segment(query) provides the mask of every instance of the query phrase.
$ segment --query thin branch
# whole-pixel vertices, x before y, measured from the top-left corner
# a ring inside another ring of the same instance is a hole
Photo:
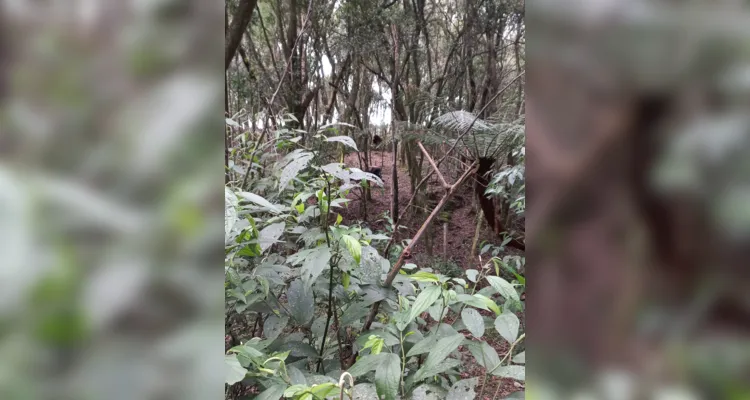
[[[427,159],[429,163],[430,163],[442,184],[445,189],[449,189],[452,187],[445,180],[434,161],[425,148],[421,142],[417,140],[416,143]]]

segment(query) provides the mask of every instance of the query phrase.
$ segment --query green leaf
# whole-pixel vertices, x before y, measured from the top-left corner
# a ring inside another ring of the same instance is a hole
[[[384,339],[376,335],[370,335],[363,349],[371,348],[371,354],[376,355],[380,353],[384,344]]]
[[[259,394],[255,399],[258,400],[279,400],[283,395],[286,389],[286,385],[274,385]]]
[[[277,242],[280,237],[284,232],[285,224],[284,222],[277,223],[267,226],[259,232],[259,244],[261,248],[261,252],[264,252],[270,248],[273,244]]]
[[[500,363],[500,359],[496,351],[486,342],[482,341],[481,343],[473,342],[467,346],[477,362],[481,366],[489,370],[495,367]]]
[[[455,359],[447,359],[442,362],[434,366],[430,367],[424,367],[419,370],[414,376],[414,382],[420,381],[426,378],[429,378],[454,368],[462,364],[460,361]]]
[[[511,365],[509,366],[505,366],[499,367],[492,372],[492,375],[501,377],[508,378],[520,381],[525,381],[525,367],[520,365]]]
[[[409,357],[431,352],[434,348],[436,341],[437,341],[435,337],[431,335],[423,339],[417,343],[407,352],[406,356]]]
[[[443,362],[463,341],[465,339],[463,335],[457,334],[440,339],[434,346],[434,350],[429,353],[422,368],[419,369],[416,374],[416,381],[418,381],[433,374],[428,374],[429,372]]]
[[[336,136],[332,137],[328,137],[325,142],[339,142],[344,144],[352,148],[357,151],[358,151],[355,141],[350,137],[348,136]]]
[[[420,271],[416,273],[409,276],[411,279],[420,282],[439,282],[439,278],[437,275],[427,272],[424,271]]]
[[[342,235],[342,239],[343,239],[346,247],[349,252],[357,263],[361,263],[360,262],[362,251],[362,247],[358,240],[348,235]]]
[[[263,331],[266,338],[272,340],[278,337],[283,330],[286,326],[289,320],[288,316],[284,315],[280,317],[272,314],[265,321],[263,327]]]
[[[446,397],[446,400],[473,400],[477,397],[474,389],[479,383],[479,377],[461,380],[455,383],[451,388]]]
[[[338,386],[334,383],[329,382],[320,384],[313,386],[310,391],[314,397],[320,399],[324,399],[328,397],[331,393],[338,389]]]
[[[279,192],[282,192],[295,177],[305,168],[309,162],[313,157],[313,153],[305,152],[298,155],[291,160],[282,171],[279,183]]]
[[[267,200],[261,196],[248,192],[238,192],[238,195],[243,198],[256,204],[269,209],[272,212],[277,214],[282,211],[275,205],[271,203]]]
[[[479,298],[472,295],[466,294],[457,294],[457,301],[461,302],[467,305],[490,311],[485,301]]]
[[[295,367],[290,365],[291,366],[287,366],[287,370],[290,380],[292,384],[299,384],[306,385],[307,383],[306,379],[302,371]]]
[[[386,353],[381,353],[376,355],[372,354],[366,355],[359,358],[352,367],[349,368],[348,371],[354,378],[356,378],[378,368],[379,364],[381,363],[382,359]]]
[[[298,357],[306,357],[315,359],[319,358],[318,351],[309,344],[299,341],[289,341],[284,344],[284,348],[289,351],[291,356]]]
[[[305,287],[309,289],[329,263],[331,256],[330,248],[326,246],[319,246],[307,257],[303,263],[300,275]]]
[[[370,284],[376,284],[380,282],[381,275],[382,273],[383,261],[388,262],[383,257],[379,255],[376,249],[370,246],[363,246],[361,250],[360,268],[355,275],[359,277],[361,283]]]
[[[493,311],[497,315],[501,314],[500,308],[498,307],[496,303],[489,298],[485,296],[478,293],[476,293],[472,296],[483,302],[486,307]]]
[[[525,351],[516,355],[512,360],[514,363],[521,364],[525,364]]]
[[[297,279],[292,281],[287,291],[288,308],[293,318],[300,324],[304,325],[311,321],[314,316],[314,299],[311,291],[305,288],[301,280]]]
[[[519,295],[513,286],[503,278],[496,276],[487,276],[487,279],[492,287],[496,290],[495,291],[506,299],[520,301]]]
[[[381,353],[383,356],[381,362],[377,368],[375,378],[376,389],[379,396],[385,397],[386,400],[395,400],[398,393],[401,374],[401,364],[399,356],[393,353]]]
[[[336,220],[335,225],[339,225],[343,220],[343,217],[339,214],[337,214],[337,216]]]
[[[497,317],[494,323],[495,328],[502,337],[509,342],[512,343],[517,339],[520,325],[520,323],[518,318],[515,314],[507,312],[509,313],[504,313]]]
[[[410,311],[408,322],[412,321],[415,318],[430,307],[440,296],[442,291],[441,287],[435,285],[431,285],[422,291],[417,297]],[[403,330],[406,326],[402,323],[403,327],[399,327],[399,330]]]
[[[465,308],[461,313],[461,317],[463,322],[466,327],[471,333],[475,338],[480,338],[483,336],[485,329],[484,321],[480,313],[474,309],[470,308]]]
[[[412,263],[408,263],[402,266],[402,270],[410,271],[417,268],[417,265]]]
[[[243,380],[247,374],[248,370],[241,366],[236,354],[229,355],[225,355],[225,362],[226,368],[225,383],[227,384],[232,385]]]
[[[472,282],[477,282],[477,278],[479,273],[479,271],[474,269],[470,269],[465,272],[468,279]]]

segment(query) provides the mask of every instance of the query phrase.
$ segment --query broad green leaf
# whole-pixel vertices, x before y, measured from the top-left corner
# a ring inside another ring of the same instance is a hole
[[[461,317],[463,322],[466,327],[471,333],[475,338],[480,338],[483,336],[485,329],[484,320],[480,313],[474,309],[470,308],[465,308],[461,313]]]
[[[303,385],[293,385],[289,387],[283,392],[283,397],[292,397],[296,395],[296,394],[304,391],[307,390],[307,386]]]
[[[267,200],[261,196],[248,192],[238,192],[239,196],[256,204],[267,208],[274,213],[279,213],[282,211],[275,205],[274,205]]]
[[[413,382],[417,382],[423,380],[423,379],[432,377],[436,375],[452,369],[462,364],[460,361],[455,359],[447,359],[434,366],[428,367],[424,367],[417,371],[417,372],[414,376]]]
[[[360,279],[361,282],[367,284],[376,284],[380,282],[383,257],[379,255],[376,249],[370,246],[366,246],[361,248],[360,270],[356,274]]]
[[[298,341],[289,341],[284,344],[284,348],[289,351],[291,356],[298,357],[306,357],[315,359],[319,357],[318,351],[309,344]]]
[[[520,364],[525,364],[525,352],[526,351],[522,352],[513,357],[512,361],[515,363]]]
[[[309,162],[313,157],[312,153],[304,152],[294,158],[289,162],[283,170],[279,182],[279,192],[282,192],[295,177],[306,167]]]
[[[371,354],[362,356],[357,360],[353,366],[348,369],[348,372],[355,378],[356,378],[378,368],[379,364],[381,363],[382,359],[386,353],[382,353],[375,355]]]
[[[310,391],[316,399],[324,399],[328,397],[332,393],[338,389],[338,386],[334,383],[328,382],[326,383],[318,384],[313,386]]]
[[[504,313],[497,317],[494,324],[496,329],[501,336],[506,340],[511,343],[515,342],[518,336],[520,324],[518,317],[512,313]]]
[[[406,356],[409,357],[431,352],[434,348],[437,339],[433,336],[428,336],[417,343],[407,352]]]
[[[355,141],[352,138],[348,136],[337,136],[333,137],[329,137],[325,140],[328,142],[339,142],[344,144],[354,149],[354,150],[358,151]]]
[[[412,263],[408,263],[402,266],[402,270],[410,271],[416,269],[417,267],[417,265]]]
[[[411,279],[420,282],[439,282],[439,277],[436,275],[428,272],[422,271],[420,271],[416,273],[409,276]]]
[[[500,315],[501,313],[500,309],[494,301],[487,297],[478,293],[476,293],[472,296],[483,302],[486,307],[493,311],[496,315]]]
[[[263,326],[263,330],[264,334],[267,339],[274,339],[278,337],[283,330],[287,326],[288,320],[288,316],[284,315],[280,317],[272,314],[266,318]]]
[[[358,240],[348,235],[342,235],[342,239],[347,249],[357,263],[360,263],[362,253],[362,249],[361,245]]]
[[[479,377],[461,380],[455,383],[451,388],[446,397],[446,400],[474,400],[477,396],[477,395],[474,389],[479,383]]]
[[[417,376],[416,380],[418,381],[427,376],[426,374],[431,369],[433,369],[445,361],[445,360],[453,351],[457,349],[464,339],[464,335],[458,334],[457,335],[449,336],[441,339],[435,344],[434,349],[428,355],[423,366],[417,372]]]
[[[323,271],[328,266],[331,256],[331,252],[329,247],[325,246],[319,246],[306,258],[302,265],[300,275],[303,281],[305,288],[310,288]]]
[[[313,319],[314,315],[314,299],[312,293],[312,291],[305,288],[301,280],[297,279],[292,281],[287,291],[288,309],[294,319],[300,324],[305,325]]]
[[[501,377],[508,378],[520,381],[525,381],[525,366],[517,365],[511,365],[509,366],[504,366],[496,368],[492,373],[492,375]]]
[[[290,380],[292,384],[299,384],[306,385],[307,383],[306,379],[302,371],[295,367],[290,365],[291,366],[287,366],[287,370]]]
[[[471,306],[485,310],[489,310],[489,309],[485,301],[479,298],[472,295],[466,294],[457,294],[457,301],[464,303],[467,305]]]
[[[259,244],[263,253],[270,248],[274,243],[276,243],[283,233],[284,231],[285,225],[284,221],[267,226],[259,232]]]
[[[234,238],[230,236],[234,227],[238,220],[238,214],[237,210],[238,202],[236,195],[228,188],[225,187],[225,244],[227,244]]]
[[[237,128],[241,128],[240,124],[230,118],[225,118],[225,122],[226,124]]]
[[[504,279],[500,277],[496,276],[487,276],[487,279],[492,287],[496,290],[495,291],[506,299],[511,299],[516,301],[520,301],[519,295],[514,287],[508,282]]]
[[[380,363],[376,369],[375,378],[376,389],[379,396],[383,397],[387,400],[395,400],[398,394],[401,375],[401,362],[399,356],[393,353],[381,353],[383,356]]]
[[[243,380],[248,371],[248,370],[241,366],[236,354],[229,355],[225,355],[225,362],[226,368],[225,383],[231,385],[232,385]]]
[[[495,367],[500,363],[500,359],[496,351],[486,342],[482,341],[481,343],[473,342],[467,346],[477,362],[480,366],[484,367],[489,370]]]
[[[435,285],[431,285],[422,291],[417,297],[414,303],[411,308],[408,320],[411,321],[435,303],[435,302],[440,296],[442,291],[441,287]],[[399,330],[402,330],[406,327],[399,327]]]
[[[283,395],[287,387],[286,385],[274,385],[259,394],[255,399],[258,400],[279,400]]]
[[[474,269],[470,269],[465,272],[468,279],[472,282],[477,282],[477,278],[479,273],[479,271]]]

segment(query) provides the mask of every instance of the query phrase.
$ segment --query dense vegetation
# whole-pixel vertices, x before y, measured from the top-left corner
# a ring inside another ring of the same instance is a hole
[[[227,398],[292,399],[356,398],[501,398],[524,395],[524,252],[523,5],[513,1],[421,1],[410,2],[328,1],[303,3],[298,0],[228,1],[227,53],[225,235],[226,260]]]

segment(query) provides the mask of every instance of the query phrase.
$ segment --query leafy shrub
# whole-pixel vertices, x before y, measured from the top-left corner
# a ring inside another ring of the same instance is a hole
[[[336,163],[327,163],[324,149],[338,143],[356,149],[356,145],[350,137],[326,135],[336,130],[327,125],[302,148],[298,131],[279,131],[266,143],[256,145],[273,155],[267,167],[256,167],[259,180],[244,180],[225,189],[225,257],[226,320],[250,322],[256,335],[241,343],[234,342],[226,355],[227,385],[241,384],[259,389],[258,399],[318,399],[352,397],[393,399],[416,397],[429,391],[438,397],[472,394],[479,378],[460,380],[458,346],[465,346],[490,375],[525,380],[524,353],[513,352],[524,339],[518,318],[512,311],[519,305],[523,283],[511,283],[499,276],[492,260],[478,270],[433,272],[408,263],[388,288],[381,286],[392,263],[377,252],[376,247],[390,236],[357,225],[347,226],[337,211],[346,204],[348,191],[357,190],[366,181],[373,185],[383,185],[376,176]],[[500,355],[482,339],[486,328],[493,329],[512,346],[506,354]],[[363,329],[372,305],[379,302],[379,313],[369,329]],[[450,313],[458,317],[453,324],[443,322]],[[426,312],[438,324],[428,325],[424,318]],[[476,310],[490,311],[493,317],[485,317]],[[466,330],[473,335],[469,340],[458,330]]]

